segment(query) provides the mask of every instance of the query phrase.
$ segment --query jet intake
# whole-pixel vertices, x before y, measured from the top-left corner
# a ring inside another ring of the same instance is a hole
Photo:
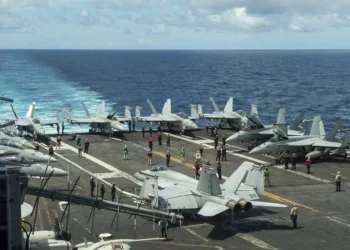
[[[251,202],[245,201],[243,200],[239,202],[239,203],[244,211],[245,212],[249,212],[252,208],[253,207]]]
[[[241,204],[237,201],[233,200],[229,200],[226,204],[226,206],[232,209],[233,209],[234,212],[238,212],[242,210],[242,208]]]

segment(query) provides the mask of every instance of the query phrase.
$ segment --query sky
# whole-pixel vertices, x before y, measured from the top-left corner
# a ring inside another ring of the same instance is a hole
[[[350,0],[0,0],[0,49],[350,49]]]

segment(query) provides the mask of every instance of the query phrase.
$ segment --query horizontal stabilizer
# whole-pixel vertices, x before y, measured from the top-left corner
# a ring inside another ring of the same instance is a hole
[[[210,99],[212,102],[215,112],[220,112],[220,110],[216,104],[213,98],[214,97],[210,97]]]
[[[258,206],[256,207],[273,207],[284,208],[288,207],[287,205],[279,203],[266,202],[256,201],[251,201],[251,202],[254,207]]]
[[[21,206],[21,218],[24,218],[28,216],[32,213],[33,207],[29,204],[24,202]]]
[[[208,217],[214,216],[227,210],[229,207],[215,203],[211,202],[206,202],[203,207],[202,207],[198,213],[200,215]]]
[[[154,207],[158,207],[158,182],[157,178],[151,178],[145,180],[139,194],[139,197],[142,198],[146,199],[151,201],[151,205]]]

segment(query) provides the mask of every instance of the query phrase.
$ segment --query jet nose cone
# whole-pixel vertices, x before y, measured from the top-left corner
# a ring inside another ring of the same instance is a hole
[[[250,154],[262,154],[263,152],[262,148],[258,146],[258,147],[253,148],[249,153]]]
[[[136,172],[134,175],[135,178],[141,181],[144,181],[145,179],[144,175],[141,174],[141,172]]]
[[[53,171],[53,176],[59,176],[57,177],[66,176],[68,175],[68,172],[64,170],[57,168],[53,168],[54,172]]]
[[[191,122],[189,125],[189,128],[192,129],[198,129],[198,127],[196,123],[195,122]]]
[[[240,134],[240,132],[238,132],[230,136],[225,140],[227,141],[231,141],[235,142],[239,140],[238,139]]]

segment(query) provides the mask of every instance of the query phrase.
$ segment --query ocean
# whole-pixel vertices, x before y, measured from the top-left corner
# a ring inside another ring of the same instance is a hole
[[[344,50],[260,51],[237,51],[233,50],[201,51],[160,51],[56,50],[0,50],[0,80],[1,96],[14,98],[14,107],[19,115],[24,116],[32,102],[36,102],[35,118],[46,119],[56,117],[56,108],[62,108],[62,115],[64,119],[67,108],[73,108],[72,117],[84,117],[85,115],[81,102],[85,103],[91,113],[95,112],[100,101],[105,99],[107,112],[117,111],[117,116],[124,116],[124,105],[133,106],[132,115],[134,116],[135,106],[143,106],[142,115],[150,115],[151,111],[145,99],[150,99],[160,113],[166,98],[172,98],[172,113],[190,113],[190,104],[202,104],[204,113],[214,112],[209,97],[213,96],[220,109],[224,107],[228,98],[233,96],[234,110],[250,111],[251,104],[257,104],[261,120],[266,124],[276,123],[278,108],[285,107],[287,119],[290,123],[301,110],[308,110],[306,118],[321,115],[327,132],[340,117],[349,117],[350,99],[350,51]],[[14,118],[9,104],[1,102],[0,107],[0,119]],[[68,126],[65,130],[86,131],[88,127]],[[346,121],[344,128],[349,125]],[[202,120],[201,125],[206,124]]]

